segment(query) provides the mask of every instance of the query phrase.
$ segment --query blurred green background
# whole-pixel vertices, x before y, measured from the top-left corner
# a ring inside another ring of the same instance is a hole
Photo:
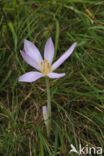
[[[57,156],[55,155],[75,156],[74,152],[69,154],[70,148],[70,144],[72,144],[78,149],[80,144],[83,146],[96,147],[102,147],[104,151],[104,0],[56,0],[51,1],[39,0],[38,1],[32,0],[5,0],[0,2],[0,156]],[[54,61],[58,58],[69,48],[72,43],[77,41],[78,45],[70,57],[57,71],[66,73],[65,78],[50,80],[51,89],[52,111],[52,130],[50,139],[47,138],[46,131],[42,115],[42,106],[47,104],[46,89],[45,79],[43,78],[33,83],[18,83],[18,77],[24,73],[33,70],[22,58],[19,53],[20,49],[23,49],[23,43],[25,38],[33,42],[40,50],[43,56],[44,47],[45,43],[51,35],[55,45],[55,56]]]

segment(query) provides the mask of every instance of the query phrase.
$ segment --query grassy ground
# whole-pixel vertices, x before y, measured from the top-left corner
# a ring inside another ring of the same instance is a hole
[[[78,149],[80,144],[83,146],[96,147],[101,146],[104,153],[104,4],[103,0],[81,0],[37,1],[13,0],[15,1],[5,0],[0,3],[0,12],[2,13],[0,17],[0,156],[53,156],[57,155],[74,156],[74,153],[69,154],[70,148],[70,144],[72,144]],[[42,115],[42,106],[47,104],[45,79],[43,78],[31,84],[27,83],[18,83],[18,77],[24,73],[33,70],[30,66],[26,64],[20,55],[19,50],[23,48],[23,43],[24,39],[28,39],[36,44],[43,56],[44,45],[46,41],[51,36],[55,44],[55,60],[61,56],[69,47],[73,42],[77,41],[78,45],[71,56],[57,71],[66,73],[66,77],[56,80],[50,80],[52,105],[52,118],[53,126],[50,139],[47,138],[46,131]]]

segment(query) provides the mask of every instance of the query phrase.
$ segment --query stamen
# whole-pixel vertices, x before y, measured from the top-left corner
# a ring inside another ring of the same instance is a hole
[[[41,65],[42,67],[43,63],[41,60]]]
[[[41,69],[43,74],[46,75],[50,72],[50,65],[48,61],[47,60],[46,58],[43,63],[43,61],[41,61],[40,65],[41,63]]]
[[[42,72],[44,73],[45,71],[45,63],[43,66]]]
[[[47,63],[47,59],[45,59],[45,63]]]
[[[47,65],[48,71],[50,68],[50,66],[48,62]]]

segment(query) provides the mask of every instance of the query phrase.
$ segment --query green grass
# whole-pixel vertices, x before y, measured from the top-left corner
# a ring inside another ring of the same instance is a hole
[[[78,149],[80,142],[83,147],[87,145],[97,147],[101,146],[104,153],[104,5],[103,0],[77,0],[37,1],[33,0],[27,1],[23,0],[17,1],[4,0],[3,2],[0,2],[0,12],[2,13],[0,17],[0,93],[0,156],[52,156],[61,155],[63,153],[67,156],[74,156],[74,153],[69,154],[70,148],[70,144],[72,144]],[[54,61],[62,55],[69,47],[73,42],[77,41],[78,45],[71,56],[56,72],[66,72],[65,78],[50,80],[51,89],[52,111],[52,130],[50,139],[47,138],[46,131],[42,115],[42,106],[47,104],[46,88],[45,79],[43,78],[31,84],[27,83],[18,83],[18,77],[24,73],[33,70],[28,64],[26,64],[20,55],[19,50],[23,48],[24,39],[28,39],[36,44],[36,45],[40,50],[43,56],[44,47],[46,40],[51,36],[55,44],[55,54]]]

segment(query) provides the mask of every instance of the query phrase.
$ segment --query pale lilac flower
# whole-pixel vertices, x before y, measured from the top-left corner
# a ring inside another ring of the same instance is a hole
[[[69,57],[73,51],[77,44],[76,42],[72,44],[72,46],[59,58],[56,62],[52,64],[53,59],[54,55],[54,46],[53,42],[51,38],[49,38],[46,43],[45,45],[44,52],[44,61],[37,47],[31,42],[27,40],[24,40],[24,51],[21,50],[20,52],[24,60],[31,66],[38,70],[40,72],[34,71],[33,71],[26,73],[21,76],[20,76],[18,80],[21,82],[31,82],[35,81],[40,78],[43,77],[47,76],[48,77],[53,79],[56,78],[60,78],[66,75],[64,74],[66,73],[55,73],[54,71]]]

